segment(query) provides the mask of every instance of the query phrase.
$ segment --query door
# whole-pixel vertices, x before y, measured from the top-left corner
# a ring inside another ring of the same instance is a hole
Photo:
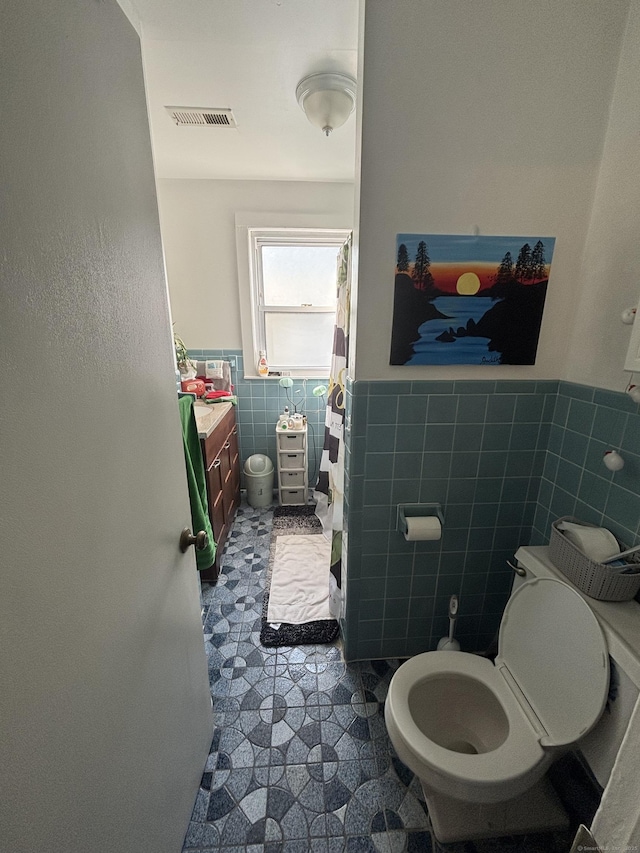
[[[212,715],[200,618],[199,587],[192,549],[184,555],[178,549],[180,530],[191,524],[173,368],[171,334],[138,37],[114,0],[86,3],[79,0],[5,0],[0,48],[3,58],[2,112],[0,161],[4,168],[0,247],[0,389],[0,685],[0,848],[18,853],[179,853],[211,739]]]

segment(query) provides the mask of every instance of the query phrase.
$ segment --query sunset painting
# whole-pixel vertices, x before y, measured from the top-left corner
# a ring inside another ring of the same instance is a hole
[[[539,335],[555,240],[550,237],[480,236],[397,234],[393,324],[390,365],[506,364],[529,365],[535,363]]]

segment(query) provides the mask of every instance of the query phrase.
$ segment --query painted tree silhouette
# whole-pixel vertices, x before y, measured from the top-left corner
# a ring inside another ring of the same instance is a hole
[[[433,277],[430,271],[430,267],[431,263],[425,241],[420,241],[418,245],[415,262],[412,275],[416,287],[421,290],[425,290],[433,287],[434,283]]]
[[[514,272],[514,265],[512,256],[510,252],[506,252],[494,276],[492,276],[492,287],[489,294],[493,300],[505,298],[509,290],[513,285],[515,281]]]
[[[510,252],[507,252],[503,258],[498,268],[494,281],[496,285],[504,285],[512,282],[514,275],[514,266],[512,257]]]
[[[405,244],[401,244],[398,248],[397,261],[397,272],[408,272],[409,268],[409,257],[407,248]]]
[[[531,253],[531,278],[535,281],[539,281],[546,278],[546,261],[544,255],[544,244],[539,239]]]
[[[526,280],[531,280],[532,274],[531,248],[529,244],[525,243],[520,250],[515,266],[514,276],[518,281],[522,282]]]

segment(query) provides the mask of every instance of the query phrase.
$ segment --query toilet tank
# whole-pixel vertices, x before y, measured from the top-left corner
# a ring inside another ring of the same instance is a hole
[[[584,756],[600,785],[606,785],[632,711],[640,693],[640,604],[635,600],[624,602],[608,602],[595,600],[577,590],[595,613],[607,641],[611,664],[611,674],[609,694],[605,710],[596,726],[576,744]],[[515,556],[518,567],[524,571],[524,575],[515,574],[512,592],[524,583],[536,577],[551,577],[562,581],[577,589],[550,560],[547,547],[537,546],[528,546],[519,548]]]

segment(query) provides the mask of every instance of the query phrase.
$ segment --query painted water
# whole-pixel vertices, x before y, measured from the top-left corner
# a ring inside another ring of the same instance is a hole
[[[487,297],[467,296],[444,296],[433,300],[432,305],[448,319],[432,319],[422,324],[419,328],[420,337],[413,346],[415,354],[405,363],[417,365],[424,364],[436,365],[459,364],[500,364],[500,353],[488,350],[490,338],[478,337],[469,337],[457,338],[451,342],[442,342],[435,339],[451,327],[455,330],[461,326],[465,326],[470,318],[477,323],[481,318],[496,302]]]

